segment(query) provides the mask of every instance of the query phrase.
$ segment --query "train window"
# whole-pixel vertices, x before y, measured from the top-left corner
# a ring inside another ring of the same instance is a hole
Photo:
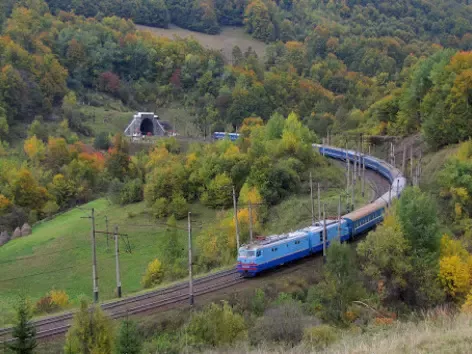
[[[247,251],[247,256],[250,257],[254,257],[255,253],[255,251]]]
[[[261,250],[257,250],[256,256],[258,257],[261,256]]]

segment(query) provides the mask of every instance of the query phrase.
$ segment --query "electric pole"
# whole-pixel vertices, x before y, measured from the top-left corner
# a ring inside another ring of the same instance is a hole
[[[97,303],[99,298],[98,282],[97,267],[96,251],[95,224],[95,219],[94,208],[92,208],[91,213],[92,229],[91,233],[92,245],[92,259],[93,263],[92,267],[93,285],[94,302]]]
[[[108,252],[109,248],[109,237],[108,233],[109,231],[108,224],[108,220],[107,216],[105,216],[106,232],[106,249]]]
[[[238,221],[238,215],[237,206],[235,189],[234,184],[232,188],[233,196],[234,215],[234,218],[236,234],[237,252],[239,252],[240,243],[240,239]]]
[[[402,174],[405,175],[406,170],[405,172],[406,156],[406,148],[405,146],[403,150],[402,161]]]
[[[250,239],[251,244],[253,241],[253,227],[252,210],[252,205],[250,200],[248,201],[249,215],[249,223]]]
[[[318,220],[321,221],[321,196],[320,187],[320,183],[317,184],[318,204]]]
[[[339,195],[338,206],[338,235],[340,241],[341,239],[341,195]]]
[[[119,252],[119,244],[118,227],[116,224],[115,227],[114,239],[115,243],[115,254],[116,272],[117,290],[117,294],[120,299],[122,295],[121,281],[120,278],[120,273]],[[108,229],[107,231],[107,239],[108,237]]]
[[[362,197],[366,196],[365,195],[365,162],[365,156],[362,156],[362,174],[361,189]]]
[[[312,172],[310,172],[310,191],[311,199],[310,197],[311,203],[312,225],[313,227],[315,223],[314,208],[314,204],[313,189]]]
[[[323,260],[325,264],[326,262],[326,252],[327,234],[326,217],[325,208],[325,204],[323,204]]]
[[[189,212],[188,215],[188,256],[189,278],[189,300],[190,306],[194,306],[193,282],[192,261],[192,246],[191,225],[191,212]]]

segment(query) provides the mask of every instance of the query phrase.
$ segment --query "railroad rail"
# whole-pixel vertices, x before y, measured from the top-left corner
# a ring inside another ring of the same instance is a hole
[[[147,293],[107,303],[102,304],[101,307],[111,318],[116,319],[165,307],[171,307],[174,305],[188,300],[188,282],[182,282],[167,288],[151,291]],[[236,269],[230,269],[217,272],[194,280],[194,296],[196,297],[232,286],[245,281],[237,272]],[[37,333],[36,338],[40,339],[54,336],[66,333],[71,324],[75,311],[32,321],[32,324],[36,327]],[[0,329],[1,342],[11,342],[12,327]]]

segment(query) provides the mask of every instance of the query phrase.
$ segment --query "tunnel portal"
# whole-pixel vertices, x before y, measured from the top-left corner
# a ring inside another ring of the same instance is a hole
[[[151,119],[147,118],[144,118],[141,123],[140,126],[140,130],[143,135],[154,135],[154,125]]]

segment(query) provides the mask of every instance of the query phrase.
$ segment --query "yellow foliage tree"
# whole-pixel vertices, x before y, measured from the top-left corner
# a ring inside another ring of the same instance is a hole
[[[440,262],[439,279],[447,294],[453,298],[457,298],[465,294],[469,291],[470,287],[470,276],[468,266],[468,264],[462,260],[459,256],[455,255],[441,258]]]
[[[464,303],[461,308],[461,311],[465,313],[472,314],[472,291],[470,291],[467,295],[466,299]]]
[[[146,288],[148,288],[161,282],[162,282],[164,273],[162,264],[157,258],[155,259],[149,263],[145,274],[142,279],[142,285]]]
[[[24,150],[30,160],[36,163],[38,163],[42,160],[44,159],[46,150],[44,143],[34,135],[30,138],[26,139],[24,143]]]
[[[63,308],[69,304],[69,298],[67,294],[64,290],[51,290],[49,295],[53,304],[59,306],[57,307]]]
[[[461,241],[452,239],[448,234],[444,234],[441,239],[441,243],[440,247],[441,257],[459,256],[462,261],[468,261],[469,255],[467,251],[464,247]]]
[[[0,194],[0,214],[4,211],[11,205],[11,201],[6,197],[4,195]]]

